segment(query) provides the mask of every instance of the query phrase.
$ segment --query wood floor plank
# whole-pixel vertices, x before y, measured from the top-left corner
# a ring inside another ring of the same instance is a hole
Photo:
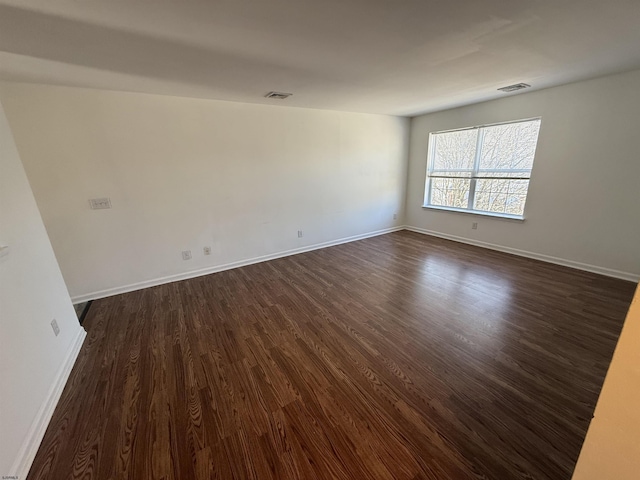
[[[95,301],[83,322],[88,334],[29,474],[28,480],[127,479],[183,480],[239,479],[433,479],[570,479],[635,287],[632,283],[404,231]]]

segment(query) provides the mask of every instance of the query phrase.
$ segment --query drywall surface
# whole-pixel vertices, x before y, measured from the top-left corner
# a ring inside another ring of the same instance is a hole
[[[406,223],[411,226],[448,235],[529,252],[614,271],[636,279],[640,276],[640,166],[638,151],[638,120],[640,116],[640,70],[567,85],[418,117],[412,119],[406,209]],[[541,129],[523,222],[499,219],[463,213],[446,212],[423,208],[428,137],[430,132],[527,118],[542,116]],[[472,230],[472,222],[478,222],[478,230]]]
[[[144,285],[148,281],[283,252],[402,225],[409,120],[396,117],[293,108],[73,88],[4,83],[0,93],[35,196],[72,298],[103,296],[127,285]],[[90,210],[89,198],[110,197],[112,209]],[[190,249],[193,259],[184,261],[180,252]],[[210,256],[202,253],[205,246],[212,248]]]
[[[57,383],[64,382],[60,372],[77,337],[83,331],[77,319],[18,154],[3,110],[0,104],[0,244],[10,248],[0,256],[0,376],[2,383],[0,390],[0,475],[26,475],[26,471],[16,470],[16,466],[31,462],[26,459],[36,453],[33,449],[23,449],[25,445],[36,448],[41,438],[30,438],[35,423],[40,422],[45,426],[49,419],[41,414],[44,405],[52,403],[50,414],[57,398],[51,399],[51,391],[55,389]],[[55,318],[60,328],[59,336],[54,336],[50,322]]]
[[[634,480],[638,478],[640,470],[640,380],[640,289],[636,289],[636,293],[621,334],[608,372],[574,473],[573,480],[601,480],[605,479],[626,480]]]

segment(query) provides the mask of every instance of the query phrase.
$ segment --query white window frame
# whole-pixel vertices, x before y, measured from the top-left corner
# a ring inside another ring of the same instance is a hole
[[[529,122],[539,120],[541,125],[541,116],[517,120],[501,122],[433,132],[429,134],[427,158],[427,167],[423,208],[474,214],[483,216],[498,217],[519,220],[524,220],[524,211],[522,215],[518,215],[506,213],[477,210],[473,208],[477,179],[491,179],[531,180],[532,169],[487,169],[482,171],[495,173],[506,172],[527,174],[520,177],[497,177],[477,176],[482,150],[485,128],[489,127]],[[434,170],[434,136],[440,134],[468,130],[480,130],[477,138],[473,168],[456,170],[448,169],[441,172],[450,172],[457,171],[470,173],[470,183],[467,207],[463,208],[430,204],[431,194],[431,178],[458,178],[447,176],[437,176],[438,170]],[[524,209],[526,210],[526,197]]]

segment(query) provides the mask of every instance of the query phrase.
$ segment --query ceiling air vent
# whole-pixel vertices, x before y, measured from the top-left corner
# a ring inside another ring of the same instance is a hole
[[[524,83],[519,83],[515,84],[499,88],[497,89],[500,91],[507,92],[511,92],[527,88],[531,87],[529,86],[531,85]]]
[[[269,98],[282,100],[287,98],[293,94],[289,93],[285,93],[272,91],[272,92],[267,93],[264,98]]]

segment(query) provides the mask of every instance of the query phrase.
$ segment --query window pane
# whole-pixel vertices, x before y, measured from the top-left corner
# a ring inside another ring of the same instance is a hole
[[[487,180],[477,179],[473,209],[483,211],[516,215],[523,215],[529,180]]]
[[[530,178],[530,170],[508,170],[504,171],[488,170],[479,170],[476,175],[479,178],[488,177],[495,178],[493,177],[508,178]]]
[[[426,186],[428,190],[424,203],[436,206],[472,210],[480,212],[519,216],[523,215],[540,126],[540,119],[513,122],[506,124],[472,127],[463,130],[448,132],[432,132],[429,138],[429,153]]]
[[[479,171],[480,176],[487,176],[487,170],[510,170],[514,169],[528,171],[520,175],[515,172],[507,176],[528,176],[533,164],[536,146],[540,125],[540,119],[531,121],[486,127],[482,129],[483,140],[480,158]]]
[[[446,206],[458,208],[467,208],[468,204],[470,185],[470,180],[461,178],[435,178],[431,180],[431,193],[430,204],[438,206]]]
[[[477,129],[435,134],[432,136],[433,146],[433,162],[431,165],[432,170],[437,171],[459,171],[461,176],[470,176],[474,165],[475,154],[478,131]]]

